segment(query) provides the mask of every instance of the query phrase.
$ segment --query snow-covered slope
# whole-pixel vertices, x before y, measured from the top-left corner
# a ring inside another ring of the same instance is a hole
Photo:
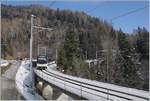
[[[6,60],[2,60],[1,58],[0,63],[0,67],[3,67],[8,66],[9,62]]]
[[[29,69],[29,61],[22,61],[21,65],[17,72],[16,77],[16,82],[17,88],[19,92],[20,94],[21,92],[21,94],[25,99],[30,100],[43,100],[43,99],[35,90],[31,88],[31,83],[32,83],[31,79],[31,75]]]

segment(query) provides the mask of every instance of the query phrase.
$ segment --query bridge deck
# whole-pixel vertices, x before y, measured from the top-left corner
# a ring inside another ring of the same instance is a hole
[[[51,69],[47,70],[41,70],[43,71],[37,70],[35,68],[34,72],[35,70],[36,75],[42,78],[48,82],[64,90],[69,91],[69,92],[77,95],[87,99],[94,100],[98,100],[100,99],[104,101],[107,101],[108,99],[114,101],[126,101],[130,100],[137,101],[148,101],[149,99],[149,93],[146,91],[139,90],[131,88],[123,87],[111,84],[101,82],[90,80],[85,79],[71,76],[67,75],[64,74],[57,71]],[[53,65],[52,63],[51,65]]]

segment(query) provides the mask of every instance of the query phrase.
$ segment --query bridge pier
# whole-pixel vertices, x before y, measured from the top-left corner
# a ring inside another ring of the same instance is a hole
[[[53,96],[53,88],[48,84],[39,78],[37,77],[35,77],[35,86],[38,93],[43,96],[44,99],[52,100]]]
[[[41,78],[36,75],[34,76],[35,78],[35,87],[38,93],[46,100],[60,100],[58,101],[65,100],[73,100],[74,98],[74,96],[69,96],[69,95],[64,92],[66,91],[62,92],[59,88],[57,88],[53,85],[49,85],[49,83],[45,81]]]
[[[42,95],[43,87],[43,82],[42,81],[38,81],[35,85],[37,92],[41,95]]]
[[[53,100],[53,88],[51,86],[47,85],[46,85],[43,90],[42,94],[44,98],[49,100]]]

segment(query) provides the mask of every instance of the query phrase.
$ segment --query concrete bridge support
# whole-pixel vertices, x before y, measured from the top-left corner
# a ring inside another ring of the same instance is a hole
[[[54,87],[50,85],[46,82],[40,78],[35,75],[35,87],[37,91],[44,99],[49,100],[60,100],[58,101],[65,100],[73,100],[73,98],[67,95],[61,91],[57,88]]]
[[[46,83],[42,81],[38,81],[37,85],[36,83],[36,88],[39,94],[43,96],[44,98],[45,99],[52,100],[53,94],[53,88]]]
[[[42,94],[44,98],[49,100],[53,100],[53,88],[50,86],[48,85],[44,87]]]
[[[39,94],[43,96],[44,99],[52,100],[53,96],[53,88],[48,84],[46,84],[48,83],[44,81],[40,78],[35,75],[34,78],[35,76],[34,81],[35,79],[35,84],[34,84],[36,89]]]

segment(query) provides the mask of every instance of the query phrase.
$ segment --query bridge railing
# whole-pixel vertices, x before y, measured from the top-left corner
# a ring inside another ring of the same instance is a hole
[[[107,100],[114,101],[149,101],[149,94],[147,91],[139,90],[131,88],[124,87],[118,86],[111,84],[101,82],[90,80],[85,79],[77,77],[73,77],[73,76],[66,75],[57,71],[51,70],[45,70],[41,71],[39,70],[35,70],[36,75],[40,77],[50,83],[56,86],[69,92],[84,98],[92,100],[96,100],[109,101]]]

